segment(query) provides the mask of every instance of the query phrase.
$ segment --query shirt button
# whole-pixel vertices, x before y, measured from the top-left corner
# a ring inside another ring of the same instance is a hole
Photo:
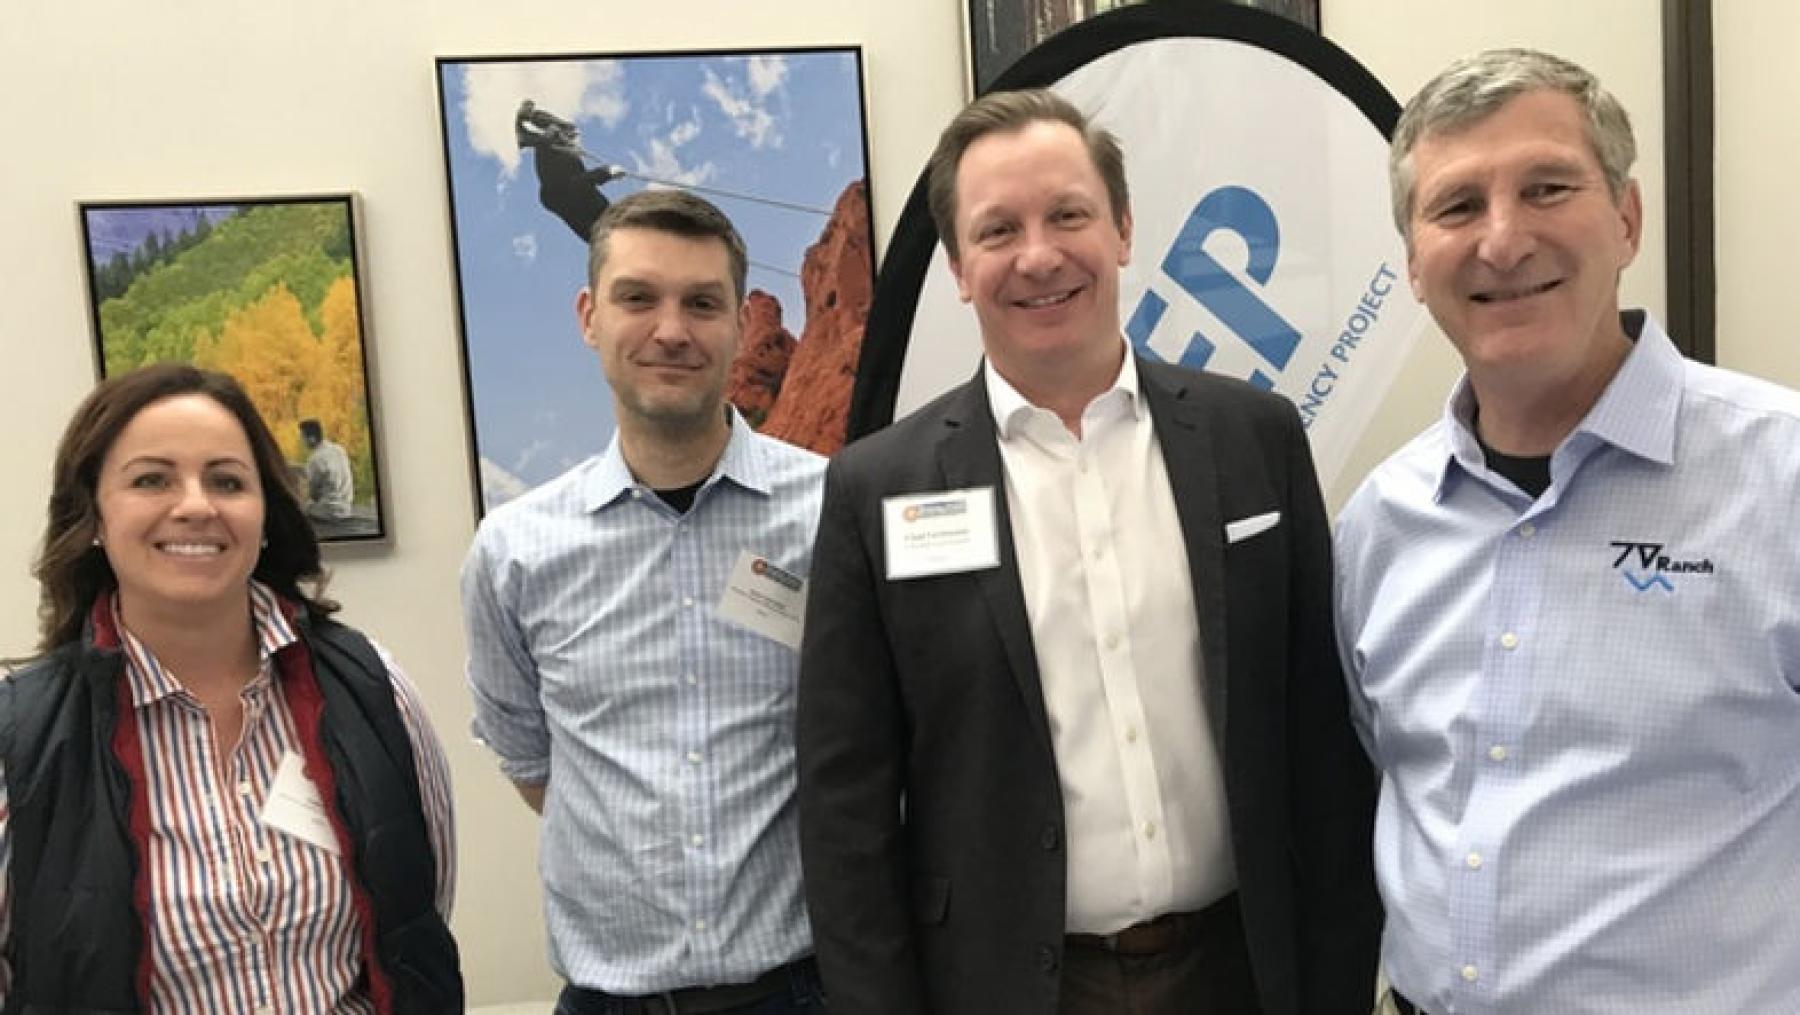
[[[1497,744],[1490,747],[1488,754],[1489,758],[1496,762],[1502,762],[1506,760],[1509,753],[1507,747],[1503,745]]]
[[[1058,827],[1052,823],[1046,823],[1041,832],[1040,839],[1041,848],[1047,851],[1054,851],[1059,848],[1061,836]]]
[[[1155,839],[1157,832],[1157,824],[1153,821],[1145,821],[1143,828],[1143,833],[1146,839]]]
[[[704,841],[704,836],[699,834],[695,834],[691,836],[691,844],[696,847],[703,845]]]
[[[1052,948],[1046,945],[1041,945],[1037,950],[1037,957],[1040,968],[1047,973],[1052,973],[1056,971],[1058,964],[1056,953]]]
[[[699,919],[694,922],[694,926],[696,930],[705,930],[707,926],[707,921],[703,919]]]
[[[1119,643],[1119,637],[1115,634],[1107,634],[1104,640],[1104,647],[1108,650],[1112,650],[1116,649]]]
[[[275,1009],[271,1006],[266,1006],[255,1007],[253,1015],[275,1015]]]
[[[1515,633],[1510,631],[1503,634],[1499,640],[1501,646],[1508,650],[1515,649],[1519,643],[1519,638]]]
[[[1125,732],[1125,740],[1129,743],[1135,743],[1138,739],[1139,734],[1136,726],[1130,726]]]
[[[254,790],[251,782],[247,781],[239,781],[236,786],[236,791],[239,795],[247,797],[253,795]]]
[[[690,751],[687,755],[687,759],[690,764],[698,765],[702,762],[703,758],[702,754],[697,751]]]
[[[683,596],[682,603],[683,607],[690,608],[694,606],[694,598],[687,596]]]
[[[1478,977],[1478,970],[1473,964],[1467,964],[1461,967],[1460,974],[1462,979],[1466,982],[1473,983],[1477,981]]]
[[[1471,870],[1480,870],[1483,864],[1483,859],[1479,853],[1475,852],[1471,852],[1466,856],[1465,861],[1467,867]]]
[[[270,851],[266,848],[259,848],[254,851],[254,857],[257,862],[263,864],[267,864],[271,862],[272,856]]]
[[[698,676],[694,673],[689,673],[685,675],[685,680],[688,685],[697,685],[698,681]]]
[[[1530,539],[1535,535],[1536,529],[1532,523],[1527,522],[1519,526],[1518,533],[1522,539]]]

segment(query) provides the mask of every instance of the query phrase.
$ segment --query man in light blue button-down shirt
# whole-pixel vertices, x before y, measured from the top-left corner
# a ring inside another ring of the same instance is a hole
[[[1635,149],[1625,112],[1586,71],[1551,56],[1517,50],[1484,53],[1452,65],[1408,104],[1396,132],[1392,163],[1396,219],[1407,240],[1411,281],[1467,367],[1440,421],[1377,469],[1343,510],[1337,536],[1339,637],[1363,741],[1385,774],[1376,831],[1376,868],[1388,915],[1382,955],[1402,1012],[1800,1013],[1800,572],[1800,394],[1683,359],[1654,318],[1617,307],[1617,280],[1641,240],[1642,197],[1628,174]]]
[[[752,431],[723,395],[744,322],[745,250],[734,228],[713,205],[682,191],[645,191],[611,205],[595,226],[588,278],[576,307],[585,340],[597,353],[613,394],[617,429],[606,452],[486,516],[465,563],[462,584],[476,735],[499,755],[502,770],[544,820],[540,857],[554,969],[568,981],[557,1015],[638,1011],[819,1012],[822,1004],[801,887],[794,803],[793,710],[801,599],[821,493],[824,459]]]

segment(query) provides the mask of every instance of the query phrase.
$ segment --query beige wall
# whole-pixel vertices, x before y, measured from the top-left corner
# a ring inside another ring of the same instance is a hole
[[[1800,39],[1800,6],[1786,0],[1735,0],[1714,3],[1717,281],[1717,361],[1800,389],[1800,345],[1787,319],[1793,308],[1787,289],[1794,277],[1796,240],[1800,235],[1800,205],[1793,197],[1800,177],[1800,74],[1795,71],[1793,44]]]
[[[533,821],[469,740],[454,578],[472,528],[447,211],[432,62],[434,55],[553,53],[860,43],[864,47],[877,233],[885,239],[939,127],[962,100],[961,0],[671,0],[649,4],[547,2],[499,7],[479,0],[329,0],[277,5],[201,0],[159,5],[93,0],[15,0],[0,38],[0,124],[13,141],[0,165],[0,343],[7,363],[0,384],[0,656],[24,650],[32,640],[35,587],[26,573],[47,490],[47,460],[63,419],[93,380],[74,209],[76,199],[252,195],[354,189],[363,199],[369,313],[396,538],[392,548],[337,558],[335,587],[351,621],[377,634],[412,671],[450,748],[456,783],[463,865],[456,922],[475,1004],[517,1001],[553,993],[541,932]],[[1649,219],[1644,252],[1625,280],[1626,301],[1662,309],[1660,38],[1655,0],[1325,0],[1325,30],[1403,97],[1452,56],[1487,46],[1525,43],[1558,51],[1592,67],[1619,93],[1637,121]],[[1782,0],[1747,1],[1719,12],[1721,359],[1800,384],[1778,311],[1782,247],[1797,213],[1779,197],[1796,173],[1795,80],[1782,45],[1800,35],[1800,17]],[[1456,365],[1436,336],[1423,340],[1333,502],[1362,471],[1435,416]]]

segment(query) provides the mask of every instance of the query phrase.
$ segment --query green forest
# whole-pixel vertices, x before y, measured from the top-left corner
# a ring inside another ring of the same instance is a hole
[[[342,445],[354,463],[357,502],[371,503],[375,492],[348,207],[337,201],[326,203],[286,203],[249,206],[229,218],[174,236],[152,234],[136,251],[95,266],[95,288],[106,372],[112,376],[153,362],[182,361],[230,373],[245,387],[291,462],[303,462],[306,453],[296,428],[301,419],[319,419],[327,439]]]

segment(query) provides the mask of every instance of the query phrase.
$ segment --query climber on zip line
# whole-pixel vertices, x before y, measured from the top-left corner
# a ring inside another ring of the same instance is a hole
[[[584,244],[588,241],[592,225],[610,204],[600,190],[603,185],[626,174],[622,167],[602,164],[592,169],[587,168],[579,141],[579,129],[572,123],[536,106],[532,100],[526,99],[521,103],[515,118],[515,132],[519,149],[535,148],[534,165],[539,184],[539,198],[544,207],[562,219]]]

